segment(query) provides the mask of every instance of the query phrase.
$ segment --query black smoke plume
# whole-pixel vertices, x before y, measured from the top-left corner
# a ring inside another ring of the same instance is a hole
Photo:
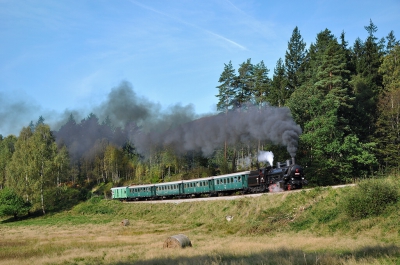
[[[121,147],[128,142],[132,142],[136,134],[146,131],[160,130],[164,131],[181,123],[192,121],[196,116],[192,105],[182,106],[179,104],[171,106],[164,111],[161,110],[161,106],[141,97],[137,96],[129,82],[123,82],[117,87],[113,88],[108,95],[106,100],[95,107],[78,123],[75,117],[83,117],[82,111],[65,111],[62,121],[58,121],[59,127],[54,133],[59,144],[66,144],[73,161],[77,161],[80,157],[93,158],[96,153],[100,152],[105,145],[110,144]],[[135,148],[137,143],[133,142]]]
[[[249,106],[224,113],[200,117],[195,114],[194,108],[191,104],[184,106],[177,104],[163,110],[160,105],[141,97],[137,96],[129,82],[123,82],[118,86],[112,89],[105,101],[89,110],[67,110],[62,114],[51,113],[37,114],[37,118],[42,115],[53,130],[59,144],[66,144],[73,160],[92,154],[107,143],[120,146],[129,141],[133,144],[137,151],[144,155],[148,154],[152,147],[172,147],[178,152],[183,153],[189,151],[200,151],[207,156],[213,153],[215,149],[221,147],[225,141],[229,144],[248,143],[252,140],[266,140],[276,144],[285,145],[292,158],[296,155],[298,140],[302,130],[293,120],[289,109],[268,106],[262,107]],[[18,122],[24,122],[26,127],[31,120],[26,120],[27,115],[35,110],[41,111],[41,107],[16,101],[17,104],[10,104],[0,98],[0,103],[6,104],[7,108],[0,108],[2,129],[6,128],[4,123],[12,124],[11,117],[19,117]]]
[[[133,141],[140,152],[148,152],[151,147],[158,147],[167,146],[172,147],[177,151],[183,153],[189,151],[201,151],[204,155],[208,156],[217,148],[223,145],[225,141],[229,144],[233,144],[241,142],[246,143],[252,140],[262,140],[271,141],[272,143],[287,146],[288,151],[292,157],[295,157],[297,149],[299,137],[302,132],[301,128],[293,120],[289,109],[285,107],[281,108],[266,106],[261,108],[254,106],[247,106],[244,108],[198,119],[191,122],[185,123],[165,131],[159,130],[146,133],[142,132],[133,136]]]

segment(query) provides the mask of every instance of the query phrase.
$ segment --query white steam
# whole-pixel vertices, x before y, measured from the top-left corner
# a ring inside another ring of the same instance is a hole
[[[271,165],[269,166],[273,166],[274,153],[273,155],[272,151],[259,151],[258,156],[258,161],[261,162],[267,162]]]

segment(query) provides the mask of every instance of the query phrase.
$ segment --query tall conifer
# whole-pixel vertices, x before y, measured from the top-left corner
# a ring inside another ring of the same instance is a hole
[[[307,52],[305,48],[306,44],[303,39],[297,26],[296,26],[292,33],[292,35],[288,43],[288,48],[285,55],[285,62],[286,72],[288,83],[288,90],[289,94],[293,93],[296,89],[300,87],[304,80],[304,64]]]

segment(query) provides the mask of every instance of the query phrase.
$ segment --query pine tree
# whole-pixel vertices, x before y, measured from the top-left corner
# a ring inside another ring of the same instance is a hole
[[[299,30],[297,26],[296,26],[292,33],[290,40],[288,43],[288,48],[285,55],[285,62],[286,72],[288,83],[288,91],[289,95],[295,91],[296,89],[300,87],[304,80],[305,62],[306,54],[307,52],[305,48],[307,44],[303,40]]]
[[[354,109],[350,118],[352,129],[362,142],[369,142],[374,133],[376,121],[376,113],[377,101],[382,88],[382,75],[378,72],[381,62],[383,51],[375,36],[377,28],[370,19],[370,24],[364,28],[368,31],[368,36],[365,42],[363,42],[359,39],[357,39],[352,50],[352,62],[355,67],[355,74],[350,82],[355,99],[354,102]]]
[[[260,62],[253,67],[253,73],[254,77],[253,80],[254,81],[251,93],[253,98],[253,100],[256,105],[260,105],[265,104],[268,98],[268,96],[270,92],[270,87],[271,81],[268,76],[269,70],[265,65],[263,61]]]
[[[251,102],[252,94],[254,86],[254,67],[252,63],[251,64],[251,59],[247,59],[247,61],[239,65],[238,74],[235,78],[234,84],[236,91],[234,101],[234,108],[240,108],[244,106],[244,104]]]
[[[219,94],[215,96],[219,99],[219,100],[217,104],[217,110],[220,111],[226,111],[231,108],[232,108],[233,104],[233,102],[236,92],[235,88],[233,86],[234,81],[235,77],[235,71],[233,68],[231,61],[227,64],[224,64],[224,70],[221,75],[218,82],[222,84],[216,87],[219,89]]]
[[[280,57],[276,64],[276,66],[274,70],[274,73],[271,86],[271,90],[267,97],[267,100],[271,105],[280,107],[285,105],[286,101],[290,96],[289,90],[288,87],[288,81],[285,72],[285,66],[281,58]]]
[[[385,54],[389,54],[393,49],[395,46],[400,44],[400,42],[396,40],[396,38],[394,34],[394,32],[393,30],[391,31],[390,32],[386,38],[387,40],[387,44]]]

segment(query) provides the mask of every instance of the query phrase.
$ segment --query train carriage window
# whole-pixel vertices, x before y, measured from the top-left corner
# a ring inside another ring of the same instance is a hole
[[[241,181],[241,177],[239,175],[238,180],[240,183]]]

